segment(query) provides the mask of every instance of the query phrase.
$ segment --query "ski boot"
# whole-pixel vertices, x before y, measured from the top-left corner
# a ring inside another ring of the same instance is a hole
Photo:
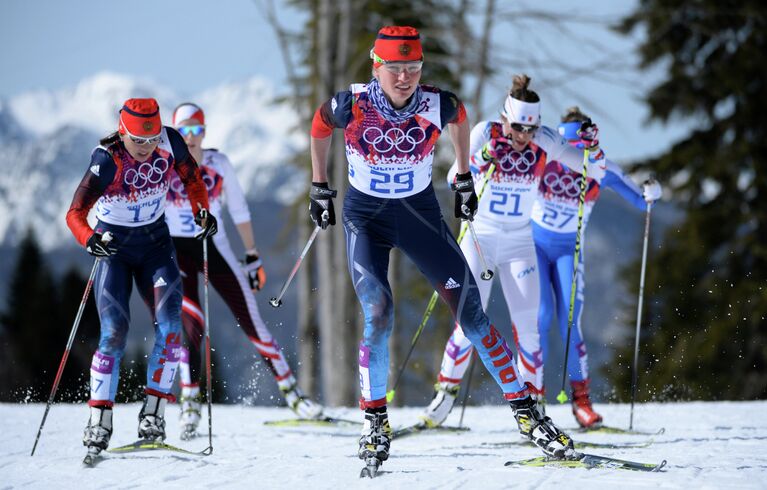
[[[139,414],[138,438],[154,441],[164,441],[166,436],[164,414],[167,399],[152,395],[148,393]]]
[[[288,406],[299,418],[306,419],[320,419],[323,414],[323,407],[305,396],[303,392],[298,387],[295,383],[286,388],[280,387],[280,391],[285,399]]]
[[[83,462],[87,466],[93,466],[98,455],[107,448],[113,431],[112,420],[112,416],[113,412],[111,407],[98,406],[96,407],[90,407],[90,415],[88,423],[84,431],[83,440],[83,445],[87,447],[87,454]]]
[[[181,434],[180,436],[182,440],[188,440],[194,438],[197,434],[197,428],[201,419],[201,406],[202,398],[200,392],[199,386],[183,387],[180,398],[181,406],[180,421]]]
[[[430,428],[434,428],[443,424],[451,411],[460,389],[460,385],[450,386],[443,382],[435,384],[435,394],[433,399],[420,418],[426,427]]]
[[[579,382],[571,382],[573,400],[572,407],[572,411],[579,425],[586,429],[596,429],[602,425],[602,416],[593,410],[592,404],[590,399],[589,390],[590,379],[586,379]]]
[[[534,399],[529,396],[519,400],[510,401],[511,406],[521,434],[530,440],[548,456],[558,459],[570,459],[576,456],[572,439],[555,425],[550,418],[541,414]]]
[[[361,472],[360,477],[375,477],[381,464],[388,459],[389,455],[390,444],[393,436],[391,428],[389,424],[386,406],[376,408],[369,408],[365,410],[365,420],[359,442],[359,448],[358,455],[360,459],[364,460],[366,466]]]

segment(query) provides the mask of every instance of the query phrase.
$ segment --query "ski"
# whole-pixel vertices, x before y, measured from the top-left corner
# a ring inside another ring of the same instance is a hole
[[[168,451],[191,455],[208,455],[212,453],[212,448],[209,447],[201,451],[192,451],[170,445],[158,440],[140,439],[132,443],[114,448],[107,449],[108,452],[113,453],[122,453],[157,450],[166,450]]]
[[[393,438],[400,438],[425,432],[459,433],[471,430],[467,427],[442,426],[430,427],[421,422],[398,429],[393,432]]]
[[[647,448],[655,442],[653,438],[643,442],[608,443],[585,441],[574,441],[575,449],[630,449]],[[518,441],[513,441],[494,443],[484,443],[480,446],[491,448],[506,448],[523,446],[536,447],[531,441],[525,440],[520,440]]]
[[[619,427],[603,426],[592,428],[576,427],[578,428],[565,429],[566,432],[579,433],[610,434],[639,435],[654,436],[663,434],[665,432],[665,428],[661,428],[654,432],[641,431],[618,428]]]
[[[369,457],[365,459],[365,467],[361,470],[360,474],[360,478],[375,478],[379,473],[379,469],[382,463],[382,461],[375,457]]]
[[[517,461],[507,461],[504,466],[521,466],[540,467],[547,466],[573,468],[582,468],[591,469],[595,468],[614,469],[619,469],[635,471],[656,472],[660,471],[666,464],[666,459],[657,464],[635,462],[597,455],[582,453],[577,453],[576,457],[572,459],[556,459],[545,456]]]
[[[356,421],[328,416],[324,416],[317,419],[306,419],[302,418],[267,421],[263,424],[269,426],[286,427],[305,426],[309,425],[318,426],[327,426],[350,425],[358,426],[361,425],[361,421]]]

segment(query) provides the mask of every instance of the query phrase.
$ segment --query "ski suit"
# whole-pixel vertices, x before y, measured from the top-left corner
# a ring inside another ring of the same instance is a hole
[[[482,121],[473,128],[470,138],[471,168],[477,187],[489,176],[488,184],[480,201],[474,224],[474,228],[488,268],[499,278],[512,322],[512,333],[517,349],[517,367],[522,379],[535,394],[539,394],[543,387],[541,351],[537,326],[540,292],[537,260],[530,222],[530,217],[537,194],[540,181],[547,162],[555,159],[574,169],[583,169],[583,153],[571,146],[551,128],[544,126],[538,129],[530,144],[521,152],[515,150],[507,143],[494,159],[483,151],[483,146],[492,139],[503,137],[503,125],[496,121]],[[449,387],[459,385],[466,371],[473,348],[458,322],[445,348],[438,381]],[[473,240],[466,237],[460,245],[478,285],[483,308],[487,307],[493,281],[480,280],[482,265]],[[590,175],[601,175],[604,161],[589,164]],[[491,164],[496,164],[493,173],[488,175]]]
[[[179,264],[183,280],[183,297],[182,320],[189,348],[181,363],[181,386],[199,386],[200,349],[204,331],[204,321],[198,293],[198,274],[203,272],[202,242],[193,237],[199,228],[195,223],[190,202],[179,177],[174,173],[171,177],[167,199],[166,220],[175,246],[178,252]],[[240,327],[253,344],[268,366],[280,386],[287,388],[296,382],[281,350],[262,319],[248,281],[232,251],[224,227],[220,226],[217,234],[213,236],[208,258],[209,280],[234,315]],[[235,224],[250,223],[251,217],[247,203],[233,167],[226,155],[212,149],[204,149],[200,168],[207,190],[212,214],[219,217],[224,203]]]
[[[435,142],[448,123],[462,123],[466,116],[462,103],[452,93],[424,85],[419,86],[415,95],[420,101],[413,115],[396,124],[377,108],[365,84],[355,84],[322,105],[315,118],[311,136],[319,138],[329,137],[335,127],[344,129],[350,186],[344,199],[343,218],[350,275],[364,315],[365,325],[359,352],[360,407],[364,409],[385,406],[389,363],[387,341],[393,327],[393,298],[387,275],[390,249],[397,247],[409,257],[430,282],[463,326],[467,336],[477,348],[481,359],[500,387],[507,401],[528,396],[526,388],[520,384],[512,353],[503,337],[490,322],[482,309],[478,288],[464,257],[442,216],[432,185],[431,176]]]
[[[169,399],[173,398],[170,393],[181,353],[181,279],[171,238],[163,217],[172,169],[176,172],[194,201],[204,208],[208,208],[207,194],[197,165],[180,135],[173,128],[163,127],[160,142],[146,162],[138,162],[130,155],[119,139],[105,146],[99,146],[92,152],[90,166],[76,191],[67,215],[67,223],[80,244],[84,246],[93,232],[87,221],[88,212],[95,204],[96,232],[112,232],[117,253],[100,259],[93,286],[101,327],[99,346],[93,357],[90,373],[90,406],[112,406],[118,389],[120,363],[125,350],[130,319],[129,304],[133,281],[150,310],[155,325],[155,340],[148,362],[146,393]]]
[[[572,171],[554,160],[548,163],[540,182],[539,193],[532,212],[532,227],[539,267],[541,288],[541,303],[538,316],[538,326],[542,351],[542,360],[546,360],[550,324],[555,311],[562,340],[566,341],[573,274],[575,243],[576,239],[581,180],[581,173]],[[581,327],[581,319],[584,296],[584,234],[589,217],[598,198],[602,187],[609,187],[638,209],[647,210],[641,189],[626,176],[617,164],[607,159],[605,175],[601,178],[587,177],[587,188],[584,204],[576,292],[567,368],[570,381],[577,382],[588,379],[588,361],[586,348]]]

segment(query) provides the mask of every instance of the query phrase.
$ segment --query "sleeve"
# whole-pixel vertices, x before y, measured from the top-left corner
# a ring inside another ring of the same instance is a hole
[[[583,151],[571,146],[564,138],[551,128],[543,125],[536,134],[534,141],[546,151],[548,156],[548,161],[558,161],[570,169],[580,174],[583,174],[583,163],[584,155]],[[587,176],[595,179],[601,182],[605,174],[606,166],[603,152],[599,151],[597,160],[590,159],[587,168]]]
[[[443,129],[447,124],[456,123],[460,123],[466,120],[466,111],[462,102],[454,93],[447,91],[440,91],[440,118]]]
[[[198,204],[208,211],[209,208],[207,189],[202,179],[201,173],[197,164],[194,158],[190,153],[186,144],[180,134],[173,128],[166,127],[168,138],[172,148],[174,156],[174,167],[187,192],[187,193],[194,215],[199,211]]]
[[[312,122],[311,137],[323,139],[330,136],[334,128],[345,128],[351,119],[352,113],[352,105],[353,97],[350,90],[339,92],[333,97],[320,106],[315,112]]]
[[[606,163],[607,168],[605,176],[602,182],[602,187],[609,187],[617,193],[625,200],[631,204],[636,208],[640,210],[645,211],[647,207],[647,203],[644,199],[642,190],[630,178],[625,175],[618,165],[607,158]]]
[[[234,223],[239,224],[251,221],[251,216],[245,196],[239,182],[234,168],[226,156],[219,154],[221,159],[221,166],[224,176],[224,192],[226,199],[227,209]]]
[[[88,224],[87,219],[88,213],[99,198],[113,181],[116,175],[117,167],[112,157],[106,149],[99,147],[92,152],[89,168],[75,192],[72,202],[66,215],[66,221],[68,226],[78,242],[84,247],[93,232]]]

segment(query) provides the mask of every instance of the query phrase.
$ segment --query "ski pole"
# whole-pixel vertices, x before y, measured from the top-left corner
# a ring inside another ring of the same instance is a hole
[[[639,342],[643,302],[643,296],[645,281],[645,277],[647,254],[649,238],[651,210],[652,203],[648,201],[645,222],[642,259],[638,300],[635,339],[634,360],[633,364],[632,387],[630,417],[630,422],[629,429],[633,430],[633,418],[638,376],[638,364]]]
[[[209,285],[208,238],[203,239],[203,267],[204,285],[203,289],[204,293],[204,326],[206,342],[206,350],[205,354],[206,364],[206,390],[208,414],[209,447],[205,450],[206,454],[212,454],[213,450],[212,443],[212,405],[211,352],[209,313]]]
[[[476,249],[478,253],[481,263],[483,269],[480,275],[481,279],[486,281],[492,279],[494,273],[488,267],[474,228],[472,220],[466,220],[468,227]]]
[[[470,361],[470,365],[468,371],[468,378],[466,386],[466,390],[463,397],[462,402],[462,407],[458,427],[461,429],[462,425],[471,387],[472,378],[475,362],[476,351],[473,349]]]
[[[92,287],[95,275],[100,258],[97,257],[94,262],[87,283],[68,339],[67,344],[56,375],[37,434],[30,456],[34,455],[38,443],[51,406],[55,398],[65,365],[68,359],[82,316],[90,291]],[[108,243],[112,240],[112,236],[110,232],[105,232],[102,236],[102,242]]]
[[[587,179],[589,156],[589,150],[584,148],[583,169],[581,179],[578,213],[578,217],[575,248],[574,254],[573,277],[571,287],[570,302],[568,316],[568,325],[565,346],[565,353],[562,377],[562,385],[561,390],[556,399],[562,404],[569,400],[565,390],[571,333],[572,328],[576,296],[579,257],[581,245],[581,236],[587,186]]]
[[[305,256],[308,252],[321,228],[318,224],[314,229],[289,275],[277,297],[273,297],[268,301],[272,307],[277,308],[282,305],[282,298],[297,272],[300,267]],[[327,221],[329,219],[327,210],[323,212],[323,221]]]
[[[386,394],[387,402],[391,402],[395,395],[395,393],[410,357],[418,340],[436,305],[439,295],[435,290],[432,295],[422,318],[422,320],[411,341],[410,347],[405,359],[402,364],[398,372],[393,388]],[[480,200],[492,175],[496,167],[495,163],[491,163],[488,169],[484,180],[478,194]],[[462,222],[461,230],[457,240],[458,245],[462,242],[468,228],[467,222]]]

